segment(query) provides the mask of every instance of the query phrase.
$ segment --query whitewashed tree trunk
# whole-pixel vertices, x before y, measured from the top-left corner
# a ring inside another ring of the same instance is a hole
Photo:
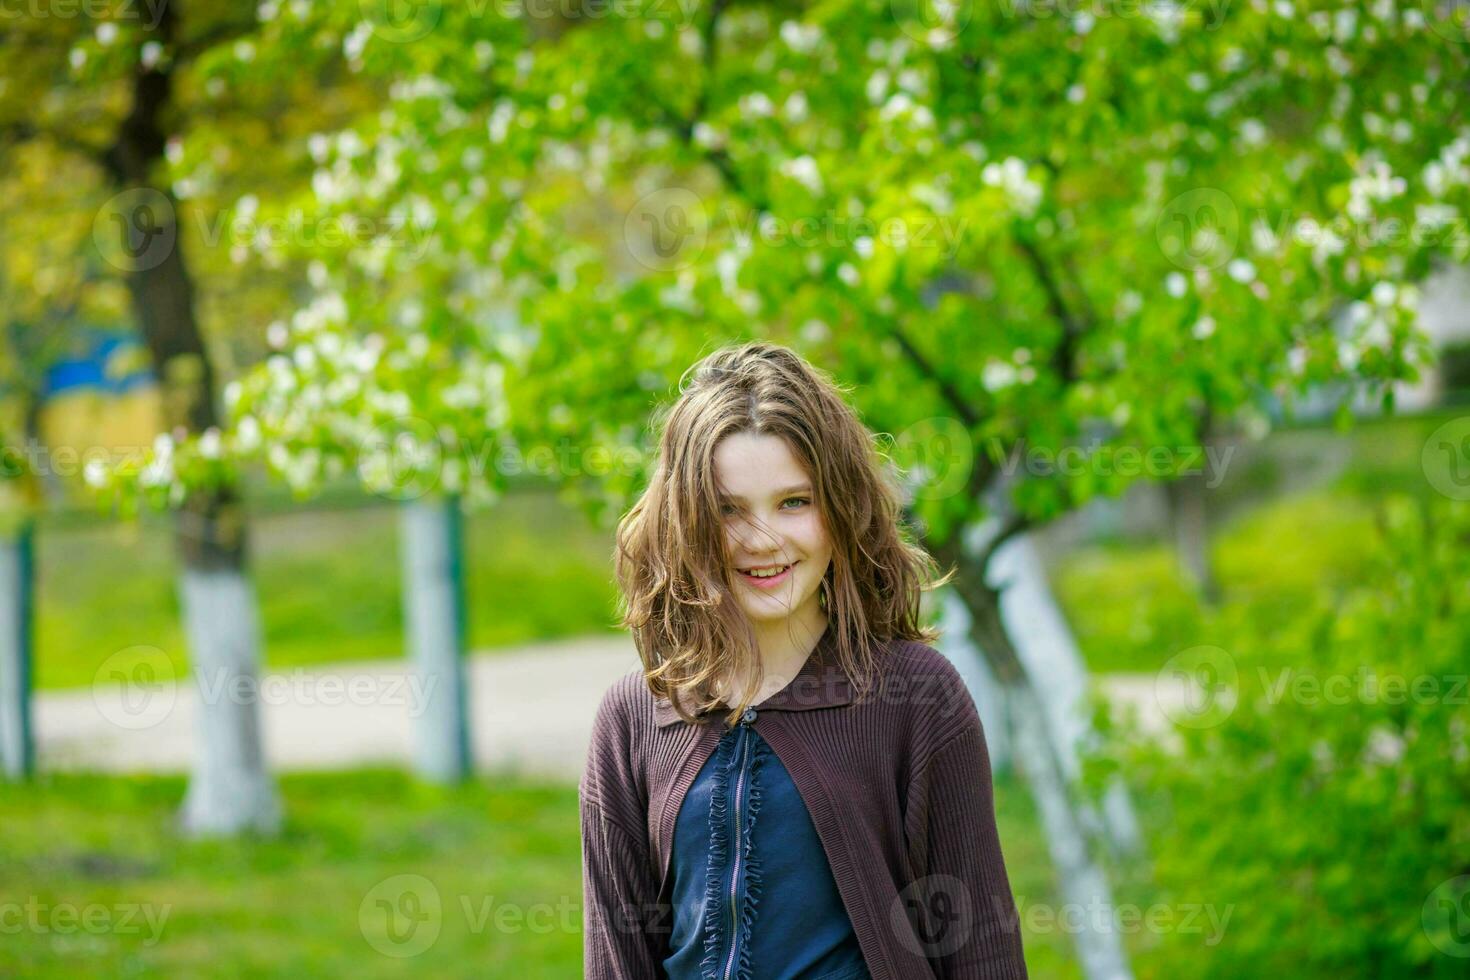
[[[1106,873],[1094,855],[1093,842],[1103,836],[1094,808],[1075,790],[1075,746],[1060,733],[1073,729],[1054,724],[1055,702],[1066,702],[1079,678],[1065,676],[1068,671],[1081,674],[1081,690],[1086,686],[1079,656],[1073,666],[1053,648],[1039,658],[1034,647],[1026,660],[1021,654],[1021,644],[1033,647],[1047,640],[1054,648],[1059,614],[1027,586],[1035,553],[1024,548],[998,564],[1007,575],[990,574],[982,564],[986,541],[960,543],[949,540],[932,549],[943,565],[955,564],[960,570],[952,585],[969,613],[971,648],[984,659],[1000,694],[990,701],[1001,705],[1005,715],[1004,729],[1013,762],[1021,774],[1036,805],[1060,885],[1062,901],[1085,915],[1084,924],[1072,937],[1086,980],[1131,980],[1132,974],[1114,916],[1116,908]],[[1011,538],[990,555],[990,567],[1018,538]],[[1005,595],[1017,586],[1021,591],[1008,600]],[[976,670],[974,676],[983,678],[987,672]],[[1075,921],[1076,913],[1068,911],[1069,921]]]
[[[1030,534],[1019,534],[1002,545],[992,556],[987,571],[991,582],[1000,585],[1000,612],[1006,630],[1029,677],[1045,680],[1045,697],[1040,701],[1068,786],[1081,778],[1079,750],[1094,735],[1086,704],[1090,680],[1074,636],[1055,599],[1040,556]],[[1141,835],[1135,810],[1125,784],[1119,779],[1112,782],[1104,795],[1101,818],[1110,844],[1122,853],[1137,853],[1141,846]],[[1082,811],[1083,827],[1092,832],[1097,819],[1090,806]]]
[[[16,780],[27,778],[34,772],[35,761],[31,710],[33,618],[33,527],[27,522],[13,535],[0,538],[0,771],[6,778]]]
[[[1074,933],[1074,944],[1084,976],[1090,980],[1133,980],[1115,915],[1116,906],[1105,871],[1092,856],[1088,835],[1056,752],[1043,701],[1027,679],[1005,685],[1005,702],[1010,713],[1010,729],[1016,762],[1031,791],[1038,810],[1066,910],[1058,910],[1057,921],[1082,924]]]
[[[985,732],[986,744],[993,772],[1006,773],[1012,765],[1009,715],[1004,699],[1005,693],[984,655],[976,646],[970,635],[971,617],[962,599],[949,588],[940,593],[940,625],[942,636],[939,649],[959,672],[976,704]]]
[[[465,780],[472,772],[465,665],[465,615],[461,502],[454,496],[419,498],[403,504],[401,518],[405,614],[409,655],[422,681],[423,703],[414,706],[418,710],[415,767],[421,778],[442,784]]]
[[[237,568],[198,569],[185,566],[180,578],[180,597],[192,668],[199,699],[199,746],[181,816],[184,832],[196,836],[229,835],[247,831],[273,835],[280,829],[281,803],[266,763],[259,716],[260,633],[254,591],[247,576]]]

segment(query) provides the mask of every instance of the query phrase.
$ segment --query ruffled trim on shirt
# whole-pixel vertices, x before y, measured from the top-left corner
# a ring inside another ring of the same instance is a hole
[[[705,980],[715,980],[722,948],[721,927],[725,912],[723,873],[728,850],[727,825],[727,790],[731,764],[724,756],[732,755],[735,738],[723,740],[717,750],[723,755],[716,760],[711,786],[708,821],[710,841],[706,869],[706,890],[704,906],[703,943],[705,952],[701,964],[701,977]]]
[[[729,782],[732,770],[738,767],[737,737],[729,739],[729,749],[717,764],[712,778],[709,811],[710,843],[706,874],[705,917],[703,932],[704,955],[700,967],[703,980],[724,980],[722,973],[726,962],[728,942],[724,927],[729,915],[726,878],[730,844],[728,837]],[[754,732],[747,732],[751,761],[748,779],[748,803],[743,820],[741,858],[744,871],[744,900],[740,912],[740,947],[734,977],[740,980],[751,980],[750,939],[762,884],[761,863],[753,845],[753,832],[763,793],[758,776],[764,754]]]
[[[741,935],[737,975],[742,980],[751,980],[750,964],[751,932],[761,891],[762,875],[760,859],[753,845],[755,821],[760,805],[762,793],[761,781],[757,778],[765,755],[755,734],[751,732],[747,735],[753,742],[753,758],[750,772],[749,801],[744,838],[743,856],[745,871],[745,901],[741,914]]]

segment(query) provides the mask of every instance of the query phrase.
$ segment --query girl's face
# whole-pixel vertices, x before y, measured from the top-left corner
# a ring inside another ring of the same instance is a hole
[[[831,561],[832,548],[817,508],[810,479],[785,442],[778,436],[745,432],[724,437],[716,447],[713,460],[715,474],[724,498],[722,503],[728,555],[732,561],[737,598],[746,614],[755,622],[774,624],[799,613],[809,616],[819,608],[820,583]]]

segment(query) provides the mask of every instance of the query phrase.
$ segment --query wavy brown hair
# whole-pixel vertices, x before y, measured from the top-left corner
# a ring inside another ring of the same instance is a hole
[[[622,594],[622,624],[632,631],[650,691],[672,700],[680,718],[693,723],[682,699],[690,696],[699,715],[721,704],[713,685],[718,678],[755,676],[757,682],[727,716],[733,724],[749,705],[763,675],[754,630],[736,600],[713,459],[717,445],[729,435],[748,432],[782,437],[811,479],[814,502],[832,546],[832,561],[821,584],[839,664],[861,696],[872,682],[882,643],[898,639],[933,641],[937,632],[921,625],[921,592],[940,585],[933,557],[908,539],[903,527],[901,497],[874,437],[844,400],[839,385],[789,349],[764,341],[714,350],[681,377],[679,396],[655,424],[660,429],[658,462],[643,495],[618,523],[614,566]]]

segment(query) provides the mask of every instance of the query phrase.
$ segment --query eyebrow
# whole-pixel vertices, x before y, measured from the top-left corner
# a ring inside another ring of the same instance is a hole
[[[811,488],[809,484],[802,484],[779,489],[775,494],[776,497],[784,497],[801,493],[811,493]],[[722,491],[720,495],[723,499],[727,499],[744,502],[745,498],[739,495],[728,494]]]

